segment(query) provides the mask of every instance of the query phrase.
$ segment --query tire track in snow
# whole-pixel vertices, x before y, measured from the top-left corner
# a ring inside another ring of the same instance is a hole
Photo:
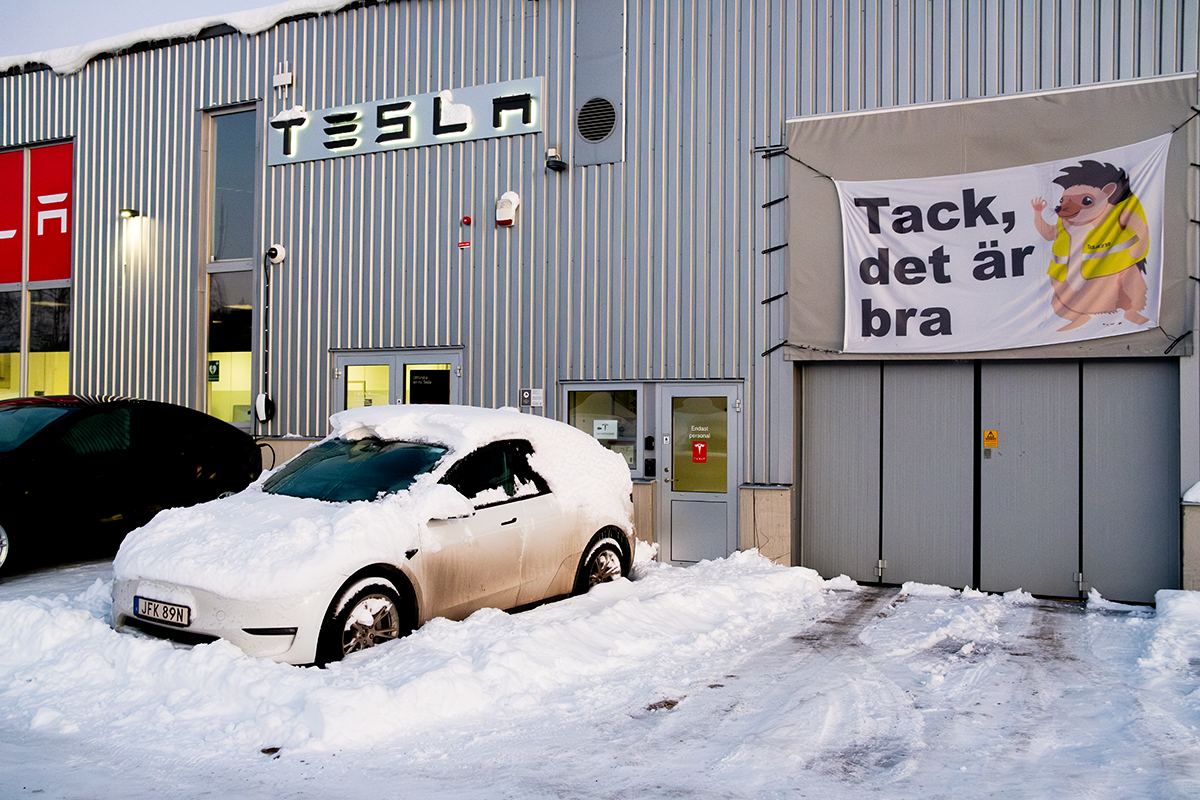
[[[874,634],[882,669],[911,693],[925,717],[926,762],[919,767],[920,775],[941,775],[936,787],[904,779],[888,787],[896,797],[951,797],[964,796],[1043,797],[1049,794],[1088,798],[1133,797],[1195,797],[1197,768],[1162,770],[1157,763],[1170,748],[1161,702],[1135,689],[1137,646],[1108,658],[1097,657],[1092,641],[1128,624],[1126,616],[1089,613],[1080,603],[992,596],[973,598],[902,597],[893,620],[884,620]],[[1139,639],[1126,629],[1117,636],[1126,643]],[[889,638],[885,629],[889,624],[900,634]],[[912,624],[914,620],[927,620],[931,625]]]
[[[625,743],[639,753],[639,757],[657,765],[660,782],[651,793],[663,796],[674,790],[705,794],[697,775],[728,788],[730,775],[755,775],[754,781],[739,780],[739,792],[721,793],[721,797],[808,796],[819,785],[872,784],[892,782],[912,769],[914,750],[919,749],[922,722],[907,693],[873,665],[873,653],[858,640],[863,627],[885,614],[897,593],[897,589],[861,588],[852,592],[830,592],[816,619],[796,625],[803,630],[737,661],[730,671],[681,690],[674,705],[663,704],[634,716],[642,732]]]

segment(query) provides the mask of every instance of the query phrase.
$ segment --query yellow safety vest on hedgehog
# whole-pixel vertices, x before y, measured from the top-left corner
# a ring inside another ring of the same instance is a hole
[[[1137,235],[1132,227],[1122,227],[1119,221],[1122,212],[1128,209],[1145,223],[1146,219],[1143,208],[1135,195],[1130,194],[1126,199],[1114,205],[1101,223],[1086,233],[1083,247],[1081,273],[1086,279],[1115,274],[1138,263],[1129,254],[1137,243]],[[1052,244],[1052,256],[1048,274],[1054,279],[1061,282],[1066,280],[1071,234],[1064,226],[1061,218],[1056,224],[1058,233]]]

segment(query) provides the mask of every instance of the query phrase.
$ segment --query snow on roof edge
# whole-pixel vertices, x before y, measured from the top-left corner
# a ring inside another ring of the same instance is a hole
[[[141,44],[165,43],[170,44],[196,39],[207,30],[227,26],[244,35],[260,34],[286,20],[305,16],[331,13],[348,7],[362,4],[362,0],[288,0],[264,8],[239,11],[162,24],[96,40],[85,44],[13,56],[0,57],[0,76],[14,72],[32,72],[44,65],[58,74],[67,75],[80,71],[94,59],[119,55]],[[391,0],[379,0],[380,5]]]

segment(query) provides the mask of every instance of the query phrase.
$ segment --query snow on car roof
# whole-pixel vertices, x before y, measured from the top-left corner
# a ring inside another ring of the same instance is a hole
[[[589,510],[594,516],[621,518],[621,511],[613,502],[631,493],[630,473],[624,458],[600,446],[594,438],[570,425],[510,408],[492,409],[454,405],[398,405],[367,407],[340,412],[331,417],[332,437],[351,439],[373,437],[390,441],[408,441],[445,445],[455,453],[464,453],[490,442],[506,439],[525,439],[533,445],[534,453],[529,457],[532,467],[546,478],[555,494],[565,502]]]

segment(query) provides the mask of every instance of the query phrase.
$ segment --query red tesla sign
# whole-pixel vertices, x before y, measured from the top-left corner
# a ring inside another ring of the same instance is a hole
[[[705,442],[697,441],[693,443],[692,449],[693,463],[707,463],[707,443]]]

